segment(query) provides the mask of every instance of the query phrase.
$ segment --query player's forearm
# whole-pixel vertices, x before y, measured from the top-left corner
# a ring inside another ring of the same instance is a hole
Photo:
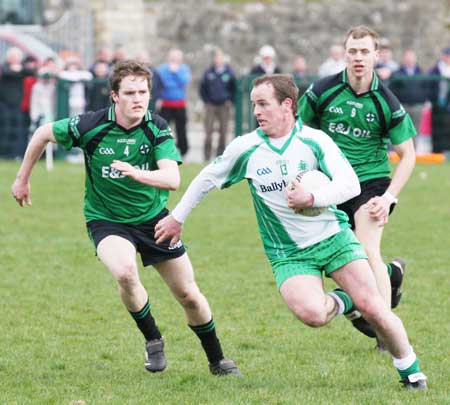
[[[410,139],[402,144],[393,147],[400,158],[399,162],[395,170],[390,184],[387,191],[395,197],[397,197],[402,189],[405,185],[410,177],[414,169],[415,165],[416,158],[413,143],[411,139]]]
[[[193,180],[184,194],[182,198],[175,208],[172,212],[174,219],[180,223],[184,223],[184,222],[189,214],[198,204],[215,186],[211,180],[209,179],[207,174],[204,170]]]
[[[26,183],[29,179],[33,168],[35,164],[39,159],[43,152],[48,142],[55,141],[53,135],[51,124],[50,123],[42,126],[37,129],[33,135],[29,143],[24,156],[22,164],[16,177],[20,182]]]
[[[320,189],[313,191],[314,200],[313,207],[324,207],[341,204],[346,201],[360,194],[361,191],[359,181],[353,169],[349,170],[342,170],[334,174],[331,183]]]
[[[414,169],[415,165],[415,154],[409,154],[402,156],[392,177],[391,183],[387,190],[390,193],[394,196],[397,197],[409,179]]]
[[[145,170],[138,170],[139,174],[137,180],[142,183],[156,188],[174,191],[179,188],[180,182],[180,176],[178,168],[174,169],[159,169],[151,171]]]

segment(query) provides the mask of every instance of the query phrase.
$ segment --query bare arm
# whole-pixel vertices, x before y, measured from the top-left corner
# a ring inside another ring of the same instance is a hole
[[[391,183],[387,190],[389,192],[396,197],[401,191],[409,179],[414,169],[415,165],[415,159],[416,159],[413,141],[412,139],[408,139],[408,140],[398,145],[393,145],[394,151],[400,156],[400,160],[393,175]]]
[[[30,187],[29,179],[34,166],[42,154],[48,142],[57,143],[52,130],[53,123],[48,123],[38,128],[33,135],[27,148],[24,156],[22,164],[18,172],[15,180],[12,186],[12,194],[21,207],[24,203],[27,205],[31,205]]]
[[[126,162],[114,160],[111,166],[115,169],[121,171],[123,175],[127,176],[138,182],[161,189],[172,190],[176,190],[180,184],[180,175],[177,162],[169,159],[162,159],[157,162],[158,170],[142,170],[135,167]]]
[[[400,192],[407,182],[412,173],[415,166],[415,152],[412,138],[392,147],[399,156],[400,160],[393,175],[391,183],[385,193],[381,196],[374,197],[366,203],[370,206],[369,214],[373,219],[380,221],[380,225],[384,225],[388,222],[388,218],[390,207]]]

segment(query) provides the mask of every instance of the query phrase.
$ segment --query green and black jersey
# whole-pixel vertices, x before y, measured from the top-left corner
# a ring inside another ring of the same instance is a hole
[[[181,163],[181,159],[166,121],[157,115],[153,114],[148,111],[140,124],[127,130],[120,126],[116,121],[114,106],[105,109],[57,121],[53,125],[53,133],[58,143],[68,150],[74,147],[79,147],[84,151],[86,171],[85,188],[85,201],[84,212],[87,222],[97,219],[123,223],[137,224],[144,222],[156,216],[166,205],[168,198],[168,191],[152,187],[132,180],[110,166],[114,159],[124,161],[142,170],[157,170],[157,161],[163,159],[170,159]]]
[[[346,70],[342,72],[319,80],[311,85],[299,101],[299,114],[303,121],[313,127],[320,129],[329,135],[341,149],[350,162],[358,176],[360,182],[371,179],[390,176],[390,166],[387,151],[390,140],[394,145],[399,144],[417,135],[413,122],[396,97],[374,74],[370,90],[362,94],[356,94],[350,86],[348,80]]]

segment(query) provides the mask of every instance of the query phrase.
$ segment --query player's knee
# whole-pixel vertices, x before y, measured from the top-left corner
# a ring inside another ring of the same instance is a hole
[[[184,308],[192,310],[199,309],[201,306],[201,294],[197,288],[186,288],[176,292],[176,298]]]
[[[291,309],[298,319],[308,326],[316,328],[316,327],[320,327],[326,324],[327,320],[327,315],[325,311],[319,308],[307,307],[299,306],[295,306]]]
[[[139,280],[136,268],[134,264],[131,263],[127,264],[122,264],[119,268],[115,273],[116,279],[118,283],[122,288],[129,289],[138,284]]]
[[[358,305],[358,309],[364,318],[371,324],[376,325],[380,323],[385,314],[388,310],[381,299],[374,300],[365,300],[360,304]]]

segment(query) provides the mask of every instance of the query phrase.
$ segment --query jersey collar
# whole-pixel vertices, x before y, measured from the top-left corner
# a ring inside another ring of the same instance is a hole
[[[378,90],[379,86],[379,79],[374,69],[373,74],[372,81],[370,89],[370,91],[374,91]],[[348,79],[347,70],[348,69],[344,69],[342,73],[342,82],[343,82],[349,86],[350,86]]]
[[[109,107],[108,112],[108,120],[116,122],[115,104],[114,103]],[[144,116],[143,121],[146,122],[151,121],[152,117],[150,110],[147,110]]]
[[[256,130],[257,133],[266,143],[273,151],[281,155],[286,150],[294,136],[299,133],[302,129],[303,125],[300,116],[296,116],[296,121],[290,135],[282,147],[280,148],[275,147],[270,141],[270,137],[269,137],[258,127]]]

